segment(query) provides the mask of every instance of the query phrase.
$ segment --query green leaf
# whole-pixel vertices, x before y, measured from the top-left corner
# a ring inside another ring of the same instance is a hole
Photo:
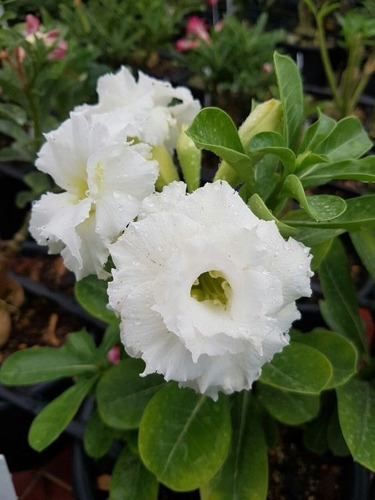
[[[289,425],[298,425],[310,420],[315,417],[319,410],[319,396],[315,395],[294,393],[260,383],[257,387],[257,395],[261,403],[274,418],[283,423]]]
[[[342,198],[332,195],[316,195],[306,196],[301,182],[297,176],[293,175],[288,175],[284,182],[280,197],[288,195],[298,200],[301,206],[311,217],[317,221],[328,221],[334,219],[343,213],[346,209],[346,202]]]
[[[227,398],[222,396],[216,403],[206,396],[200,395],[189,389],[179,389],[176,384],[170,383],[155,395],[145,410],[141,422],[139,436],[139,448],[141,456],[147,468],[155,474],[159,480],[170,488],[177,491],[186,491],[193,490],[203,485],[215,475],[225,461],[230,444],[231,430],[229,407]]]
[[[332,220],[319,222],[316,222],[301,210],[297,211],[291,212],[282,220],[289,225],[297,227],[303,226],[307,227],[325,229],[338,229],[346,231],[355,231],[363,229],[375,229],[375,195],[366,195],[345,200],[346,201],[346,211],[341,215]]]
[[[286,147],[284,139],[278,132],[262,132],[255,135],[251,138],[248,150],[249,154],[257,153],[270,154],[276,156],[282,163],[286,172],[291,173],[295,170],[296,157],[292,150]]]
[[[96,318],[106,323],[110,323],[116,320],[115,314],[107,308],[108,301],[107,290],[107,282],[102,280],[98,279],[96,275],[90,275],[75,283],[75,295],[77,300],[86,311]]]
[[[371,277],[374,282],[375,280],[375,237],[372,231],[362,230],[363,231],[351,233],[350,236],[354,246],[361,260]]]
[[[307,129],[304,134],[298,150],[298,155],[306,152],[315,152],[316,148],[319,144],[332,130],[336,126],[336,121],[330,117],[322,113],[318,109],[318,119],[311,125]]]
[[[98,368],[95,363],[97,357],[90,351],[84,352],[76,347],[81,340],[82,334],[87,332],[78,332],[70,334],[67,342],[60,348],[45,347],[25,349],[14,353],[5,360],[0,371],[0,382],[6,385],[28,385],[53,380],[62,377],[84,375],[91,375],[97,372]]]
[[[331,364],[333,371],[331,378],[325,389],[330,389],[336,387],[345,383],[355,374],[357,365],[357,351],[351,342],[341,335],[327,330],[317,329],[312,332],[304,334],[297,334],[293,335],[293,341],[302,343],[316,349],[323,354],[324,354]]]
[[[268,451],[262,423],[262,416],[257,407],[255,399],[251,391],[244,391],[233,396],[233,401],[231,413],[232,419],[233,434],[230,448],[227,458],[222,467],[211,480],[200,488],[201,500],[226,500],[230,499],[253,500],[265,500],[267,496],[268,484]]]
[[[343,160],[359,158],[371,148],[372,143],[359,120],[355,117],[346,117],[339,121],[327,136],[316,147],[314,151],[316,153],[325,155],[329,158],[330,162],[337,162]]]
[[[12,104],[4,103],[0,103],[0,119],[10,120],[14,122],[18,125],[23,126],[27,120],[27,116],[25,110],[20,106]]]
[[[124,447],[115,464],[111,477],[110,492],[109,500],[157,500],[158,496],[158,482],[154,475],[149,472],[144,466],[138,456],[133,454],[127,447]]]
[[[303,98],[302,83],[300,73],[295,63],[291,58],[275,52],[274,57],[274,62],[280,97],[283,106],[284,116],[284,135],[287,146],[293,149],[297,142],[301,129],[303,118]]]
[[[259,380],[263,383],[269,385],[289,391],[307,394],[318,394],[325,388],[331,377],[332,373],[332,368],[327,358],[318,351],[306,345],[299,343],[290,343],[279,353],[275,354],[271,362],[265,364],[262,369],[262,373]]]
[[[319,272],[320,279],[323,292],[324,300],[320,302],[320,309],[325,321],[333,331],[341,334],[354,344],[360,353],[366,351],[365,333],[364,327],[360,318],[356,293],[349,269],[345,251],[340,241],[336,238],[333,242],[330,249],[322,263]]]
[[[87,395],[97,380],[96,376],[86,379],[81,379],[74,385],[65,391],[45,407],[34,419],[30,428],[28,437],[30,446],[37,451],[41,451],[57,439],[67,426],[77,412],[83,400]]]
[[[329,250],[333,240],[332,239],[328,239],[314,246],[310,249],[310,252],[313,256],[311,263],[311,268],[314,272],[315,271],[319,268],[322,262]]]
[[[350,452],[346,444],[341,428],[338,416],[337,408],[336,407],[329,418],[327,429],[327,439],[328,445],[330,449],[335,456],[340,456],[344,457],[350,455]]]
[[[327,431],[329,419],[329,415],[325,414],[327,413],[323,411],[314,420],[305,424],[304,429],[303,441],[306,448],[310,451],[320,454],[324,453],[328,448]]]
[[[181,168],[184,180],[187,185],[187,188],[189,192],[193,191],[200,186],[201,154],[200,150],[195,145],[193,141],[189,138],[185,132],[187,128],[186,126],[182,126],[181,131],[176,144],[176,152]]]
[[[113,431],[103,423],[96,409],[94,410],[90,417],[84,430],[83,441],[85,451],[91,458],[99,458],[105,455],[108,451],[113,440]]]
[[[357,379],[352,379],[346,384],[337,389],[339,419],[342,431],[347,445],[352,455],[354,460],[370,470],[375,471],[375,421],[374,417],[375,413],[375,389],[369,382]]]
[[[197,147],[211,151],[227,162],[239,176],[241,180],[247,184],[250,188],[254,188],[254,171],[255,163],[244,152],[243,147],[236,128],[232,120],[229,115],[220,109],[216,108],[204,108],[198,113],[190,127],[186,130],[186,134],[192,139]]]
[[[149,375],[141,378],[140,374],[144,369],[144,361],[137,359],[128,358],[107,370],[100,380],[97,387],[97,402],[99,414],[105,423],[111,427],[124,430],[138,428],[143,412],[149,402],[156,392],[160,390],[165,384],[164,379],[159,375]]]
[[[100,355],[105,356],[112,347],[120,342],[120,328],[118,322],[112,322],[107,326],[100,344],[97,350],[99,356]]]
[[[283,237],[294,236],[299,231],[294,228],[290,227],[283,223],[278,220],[272,213],[265,204],[262,199],[258,194],[254,194],[248,201],[248,205],[252,212],[258,217],[264,220],[270,221],[274,221]]]
[[[300,242],[309,247],[315,247],[328,241],[329,241],[345,232],[344,230],[340,229],[329,229],[317,227],[312,228],[310,227],[302,227],[298,227],[298,232],[295,237]]]
[[[357,180],[363,182],[375,182],[375,156],[371,156],[360,159],[345,160],[335,163],[327,163],[315,165],[301,174],[299,176],[305,188],[317,186],[324,184],[334,179],[343,180]]]

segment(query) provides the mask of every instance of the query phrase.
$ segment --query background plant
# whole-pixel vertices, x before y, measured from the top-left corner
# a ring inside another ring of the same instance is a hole
[[[349,117],[337,121],[323,114],[308,128],[303,128],[303,102],[302,85],[297,68],[291,59],[276,53],[274,62],[278,81],[280,102],[272,100],[256,107],[239,132],[227,113],[217,108],[205,108],[199,114],[186,132],[199,148],[208,149],[225,161],[218,177],[229,179],[257,217],[275,221],[283,237],[291,235],[311,248],[314,269],[319,275],[323,297],[319,307],[327,325],[309,332],[291,331],[291,343],[265,365],[252,390],[221,397],[216,402],[189,389],[179,389],[174,382],[165,383],[159,375],[140,376],[144,363],[122,354],[120,363],[114,365],[107,359],[108,352],[120,340],[117,320],[107,309],[106,283],[90,275],[76,284],[76,297],[87,311],[109,324],[98,348],[86,331],[72,333],[65,345],[57,349],[49,348],[29,349],[14,354],[5,361],[0,372],[0,382],[10,385],[30,384],[66,376],[74,377],[74,385],[47,406],[35,419],[30,430],[29,441],[35,449],[42,450],[57,438],[74,416],[87,395],[93,394],[96,408],[87,425],[84,438],[85,450],[93,457],[104,456],[114,438],[122,440],[123,449],[114,467],[111,485],[111,498],[137,498],[157,499],[159,482],[178,492],[199,488],[202,500],[231,498],[234,492],[241,500],[266,498],[268,482],[268,448],[275,446],[278,424],[297,426],[304,424],[305,441],[308,446],[319,438],[332,452],[341,455],[351,454],[354,460],[375,471],[375,433],[372,422],[375,411],[375,366],[359,311],[355,288],[349,271],[347,249],[343,235],[350,239],[369,274],[375,279],[375,195],[371,194],[345,199],[315,189],[336,179],[348,179],[365,183],[375,181],[375,156],[365,156],[372,144],[357,118]]]
[[[79,2],[73,4],[66,2],[60,4],[60,12],[61,18],[70,28],[71,33],[84,45],[88,43],[93,47],[99,60],[104,61],[114,69],[122,64],[133,63],[140,65],[152,64],[150,58],[162,49],[170,48],[173,38],[177,36],[181,29],[184,15],[191,11],[205,8],[205,4],[200,0],[191,1],[187,0],[170,1],[156,0],[142,0],[138,2],[115,0],[106,1],[102,0],[91,0],[87,3]]]
[[[317,33],[317,39],[320,50],[323,65],[332,94],[336,116],[341,117],[348,116],[354,113],[359,100],[375,69],[375,31],[374,8],[372,2],[362,2],[360,7],[350,9],[337,17],[341,33],[341,44],[346,52],[346,64],[339,74],[334,71],[328,52],[328,42],[324,23],[327,16],[339,8],[340,3],[325,2],[321,7],[317,7],[312,0],[303,0],[315,18]]]
[[[177,57],[182,66],[187,68],[193,76],[192,81],[201,81],[205,90],[213,95],[213,103],[215,103],[220,95],[253,98],[260,100],[269,95],[270,89],[275,83],[275,77],[272,66],[272,55],[277,43],[284,37],[283,30],[265,31],[267,18],[265,14],[260,16],[257,22],[252,26],[232,15],[225,16],[221,22],[206,32],[209,38],[205,41],[193,34],[188,34],[187,38],[197,42],[193,48],[179,53]],[[221,100],[225,103],[225,99]]]

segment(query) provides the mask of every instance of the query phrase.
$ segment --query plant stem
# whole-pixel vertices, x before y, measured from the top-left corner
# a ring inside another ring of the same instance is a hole
[[[325,34],[323,22],[324,17],[318,14],[316,16],[317,30],[318,40],[320,52],[325,73],[332,93],[333,99],[338,109],[341,109],[341,101],[338,90],[337,82],[332,66],[329,56]]]

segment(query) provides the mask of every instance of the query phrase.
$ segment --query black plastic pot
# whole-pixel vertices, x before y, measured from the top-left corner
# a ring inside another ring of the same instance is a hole
[[[15,202],[16,197],[19,192],[27,188],[22,178],[24,173],[28,170],[26,166],[22,165],[13,167],[11,164],[0,163],[0,213],[2,214],[0,220],[0,239],[10,239],[21,226],[27,213],[27,208],[22,209],[16,207]]]

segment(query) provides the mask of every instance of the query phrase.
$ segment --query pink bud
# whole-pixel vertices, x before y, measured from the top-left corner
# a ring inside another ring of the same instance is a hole
[[[198,40],[184,39],[180,39],[175,42],[175,49],[180,52],[182,52],[194,49],[200,46],[200,41]]]
[[[263,66],[263,71],[268,74],[269,72],[270,74],[273,70],[273,65],[270,63],[264,63]]]
[[[204,20],[203,20],[197,16],[191,16],[188,20],[188,22],[186,28],[186,32],[188,35],[192,35],[197,37],[201,39],[206,43],[209,44],[210,42],[210,37],[207,30],[207,26]]]
[[[65,58],[67,53],[68,45],[66,40],[61,40],[56,48],[48,54],[48,59],[51,60],[60,60]]]
[[[40,20],[38,18],[31,14],[28,14],[26,17],[26,34],[29,35],[34,33],[37,32],[41,24]]]
[[[107,358],[109,362],[115,365],[119,364],[120,362],[120,348],[118,345],[114,345],[109,351],[107,355]]]

